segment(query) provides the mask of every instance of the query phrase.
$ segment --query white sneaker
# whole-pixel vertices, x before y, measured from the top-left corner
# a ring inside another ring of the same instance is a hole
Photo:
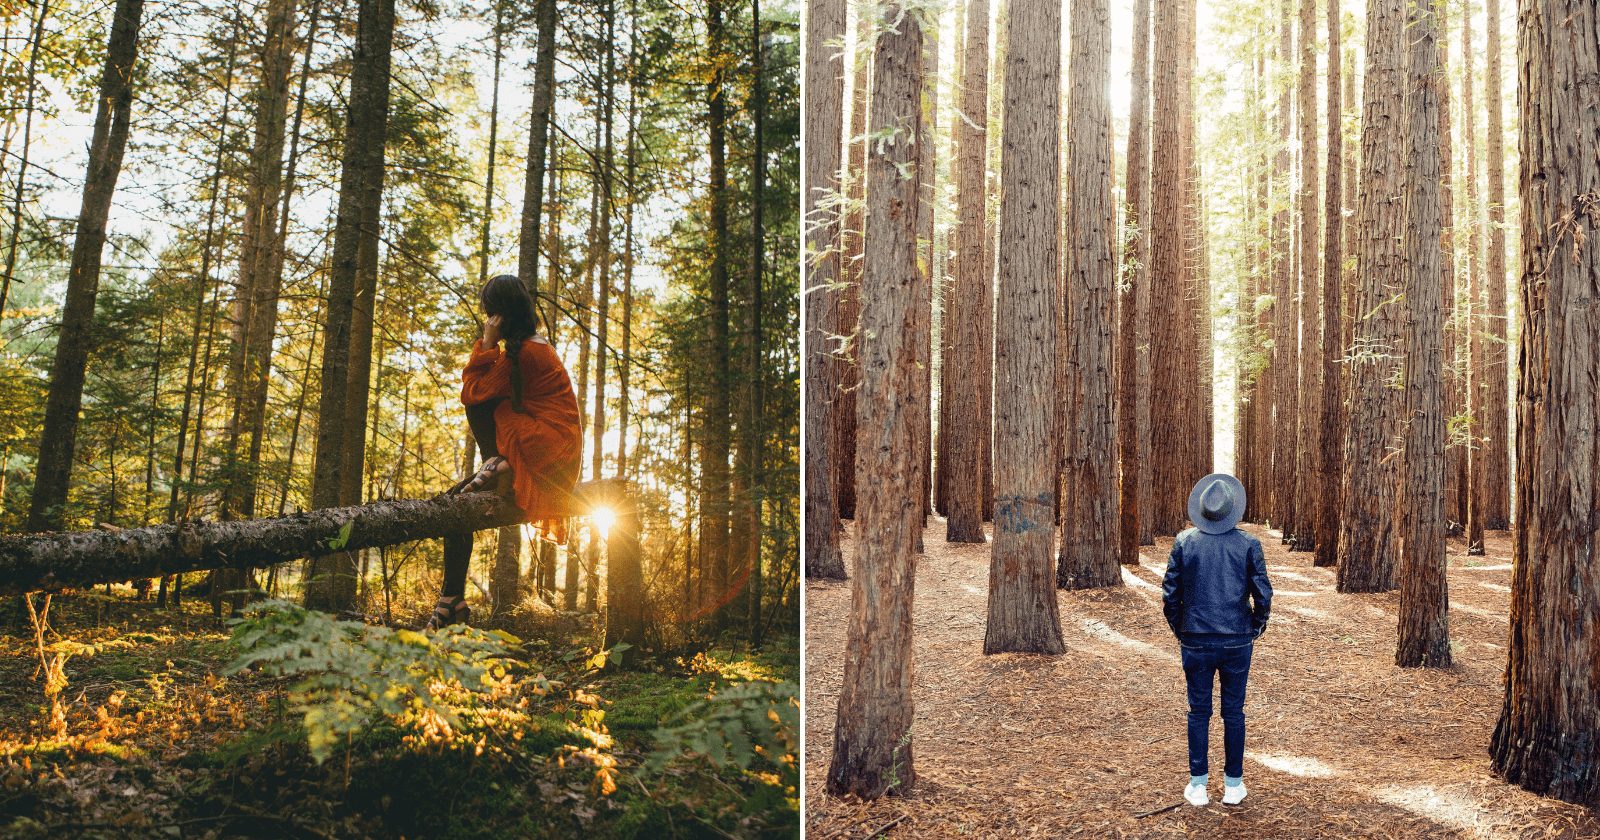
[[[1242,802],[1247,796],[1247,790],[1243,782],[1234,786],[1225,786],[1222,802],[1226,805],[1236,805]]]
[[[1209,804],[1209,798],[1207,788],[1204,784],[1192,783],[1186,786],[1184,793],[1185,800],[1190,804],[1197,807],[1205,806]]]

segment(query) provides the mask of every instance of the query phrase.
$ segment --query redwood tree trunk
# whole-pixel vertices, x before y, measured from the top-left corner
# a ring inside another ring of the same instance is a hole
[[[1327,109],[1327,158],[1324,202],[1321,369],[1321,453],[1315,501],[1315,566],[1335,565],[1339,527],[1339,500],[1343,460],[1342,437],[1338,432],[1344,421],[1343,391],[1339,359],[1344,355],[1341,344],[1342,278],[1344,269],[1342,197],[1343,137],[1342,133],[1343,113],[1340,40],[1342,24],[1339,0],[1328,0],[1327,11],[1328,44]]]
[[[958,215],[954,261],[955,293],[945,323],[954,333],[952,364],[945,371],[943,399],[950,402],[950,428],[945,432],[950,461],[947,471],[947,541],[977,543],[985,541],[982,525],[982,497],[987,492],[982,476],[982,451],[986,409],[982,397],[982,294],[989,277],[985,255],[985,150],[988,116],[988,84],[989,0],[968,0],[962,83],[959,95],[959,113],[963,116],[954,123],[958,160],[957,189]]]
[[[1059,220],[1061,45],[1060,6],[1047,0],[1012,0],[1005,53],[1002,118],[1001,196],[999,221],[997,309],[1006,312],[1006,328],[996,330],[995,448],[996,512],[990,566],[985,653],[1020,652],[1061,653],[1064,648],[1051,570],[1056,475],[1053,442],[1058,395],[1037,384],[1054,381]],[[1084,4],[1100,0],[1075,0],[1073,17],[1075,49],[1100,50],[1106,37],[1103,33],[1092,46],[1076,34],[1091,14],[1104,26],[1105,9],[1084,13]],[[1111,538],[1114,519],[1096,523],[1103,529],[1104,559],[1117,574]],[[1104,269],[1110,271],[1110,228],[1104,228]],[[1109,163],[1109,137],[1103,133],[1095,147],[1104,147],[1102,163]],[[1114,505],[1114,492],[1103,498]],[[1106,194],[1102,209],[1112,206]]]
[[[913,655],[912,610],[916,560],[914,541],[922,514],[916,501],[917,469],[910,457],[916,436],[917,329],[911,314],[924,282],[917,269],[915,142],[921,131],[922,37],[918,16],[892,3],[883,8],[884,23],[873,58],[875,82],[868,125],[873,134],[895,133],[903,142],[872,143],[866,173],[872,236],[865,244],[860,341],[861,383],[858,399],[862,435],[857,468],[861,477],[858,517],[859,539],[846,644],[844,677],[839,700],[827,789],[834,795],[851,793],[865,799],[909,789],[915,780],[911,744]]]
[[[1488,186],[1487,328],[1490,338],[1485,344],[1485,356],[1482,368],[1485,379],[1485,393],[1483,438],[1484,478],[1482,493],[1485,527],[1494,531],[1509,528],[1509,467],[1507,331],[1507,247],[1505,231],[1505,184],[1503,139],[1500,0],[1486,0],[1487,41],[1485,74],[1485,89],[1487,100],[1487,140],[1486,159]]]
[[[1181,402],[1173,397],[1189,386],[1184,382],[1182,354],[1189,351],[1182,344],[1176,324],[1187,315],[1188,266],[1185,256],[1185,191],[1182,187],[1188,174],[1183,160],[1182,89],[1182,35],[1184,27],[1183,0],[1156,0],[1153,27],[1155,48],[1152,117],[1151,296],[1151,368],[1152,495],[1149,513],[1155,533],[1171,535],[1180,530],[1185,517],[1178,492],[1187,497],[1187,488],[1179,489],[1188,477],[1190,466],[1184,458],[1187,425]]]
[[[1298,283],[1297,308],[1301,331],[1301,346],[1297,358],[1299,372],[1298,407],[1294,413],[1298,432],[1294,485],[1296,514],[1291,550],[1310,551],[1315,550],[1316,498],[1320,485],[1321,428],[1320,385],[1322,346],[1318,308],[1320,302],[1317,217],[1318,143],[1316,104],[1316,0],[1299,0],[1299,80],[1297,88],[1297,112],[1300,164],[1298,238]]]
[[[60,529],[63,525],[88,359],[94,339],[94,316],[108,216],[121,169],[128,136],[133,93],[133,73],[144,0],[116,0],[99,89],[96,114],[54,360],[51,371],[36,465],[36,479],[26,526],[31,531]]]
[[[1279,34],[1275,64],[1284,70],[1278,74],[1279,91],[1275,123],[1278,139],[1273,178],[1275,189],[1272,250],[1273,283],[1272,294],[1274,401],[1271,429],[1270,507],[1272,524],[1280,530],[1285,541],[1291,538],[1294,519],[1295,455],[1298,408],[1297,326],[1296,322],[1294,256],[1292,249],[1293,226],[1291,138],[1292,85],[1286,68],[1292,67],[1292,0],[1282,0],[1279,12]]]
[[[1120,523],[1119,562],[1130,565],[1139,563],[1138,545],[1154,541],[1144,539],[1152,534],[1145,505],[1149,495],[1150,455],[1149,263],[1148,202],[1150,193],[1149,86],[1151,0],[1136,0],[1134,12],[1131,94],[1125,177],[1126,213],[1121,277],[1126,285],[1121,297],[1117,366],[1119,390]]]
[[[1439,141],[1441,90],[1445,83],[1436,37],[1438,0],[1423,0],[1408,7],[1408,120],[1406,128],[1407,203],[1405,306],[1408,316],[1405,328],[1405,412],[1404,491],[1401,503],[1402,551],[1396,664],[1403,667],[1447,667],[1451,662],[1448,619],[1444,509],[1445,445],[1443,382],[1443,315],[1440,177],[1442,167]]]
[[[1404,170],[1400,121],[1406,114],[1402,95],[1405,83],[1405,8],[1403,0],[1368,0],[1368,26],[1362,128],[1361,178],[1357,243],[1357,291],[1355,296],[1351,366],[1350,418],[1346,425],[1346,459],[1339,544],[1337,589],[1341,592],[1375,592],[1392,590],[1396,549],[1394,516],[1398,472],[1393,458],[1387,458],[1399,429],[1399,393],[1391,386],[1401,342],[1398,296],[1407,266],[1402,248]]]
[[[842,154],[844,66],[837,44],[844,36],[846,11],[845,0],[814,0],[805,7],[804,107],[807,141],[801,148],[806,256],[803,297],[806,317],[804,464],[805,504],[805,576],[842,579],[847,575],[840,550],[840,531],[833,477],[835,413],[838,409],[835,365],[829,362],[838,328],[836,320],[840,258],[838,250],[839,224],[833,211],[824,208],[839,195],[838,176]]]
[[[1121,586],[1118,550],[1117,406],[1114,385],[1115,208],[1111,192],[1113,148],[1110,125],[1109,86],[1110,27],[1107,0],[1073,0],[1071,18],[1071,64],[1068,115],[1073,140],[1069,150],[1070,252],[1064,306],[1068,331],[1066,404],[1075,410],[1066,423],[1063,517],[1057,586],[1070,589]],[[1026,151],[1036,144],[1059,160],[1059,126],[1036,140],[1029,118],[1016,121],[1022,131],[1002,159],[1027,166],[1016,190],[1028,203],[1015,205],[1015,213],[1056,220],[1055,214],[1031,209],[1037,200],[1026,191],[1041,179],[1057,190],[1057,178],[1038,178]],[[1013,259],[1013,272],[1031,271],[1029,249],[1049,250],[1025,240],[1011,241],[1001,237],[1001,266]],[[1014,45],[1029,47],[1025,60],[1048,45],[1013,27]],[[1000,309],[1007,313],[1007,329],[997,331],[997,360],[1002,338],[1022,338],[1009,321],[1018,314],[1014,302]],[[1015,369],[997,371],[999,382],[1026,383],[1032,381]],[[1012,106],[1032,109],[1031,99],[1007,98],[1008,139]],[[1030,386],[1046,404],[1046,418],[1057,399]],[[1043,72],[1059,83],[1059,60],[1052,73],[1047,61]],[[1014,79],[1034,79],[1018,70],[1007,82],[1008,98]],[[1010,201],[1011,183],[1003,181],[1002,200]],[[1013,460],[1014,454],[997,452],[997,461]],[[1035,22],[1048,26],[1053,15]],[[997,399],[997,417],[1006,416]],[[1027,492],[1032,487],[1020,483],[1016,489]],[[1002,213],[1002,234],[1007,223]]]
[[[1505,699],[1489,750],[1495,772],[1530,791],[1597,808],[1600,804],[1600,702],[1596,663],[1600,663],[1600,435],[1595,422],[1600,415],[1600,255],[1592,246],[1600,181],[1600,113],[1593,108],[1589,82],[1600,75],[1600,41],[1594,4],[1578,0],[1525,0],[1521,8],[1518,57],[1519,75],[1523,324],[1518,387],[1518,489]]]

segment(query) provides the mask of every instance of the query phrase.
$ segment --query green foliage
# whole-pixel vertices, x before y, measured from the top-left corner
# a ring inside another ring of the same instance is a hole
[[[673,760],[682,757],[704,759],[715,767],[752,771],[763,770],[776,772],[785,784],[798,784],[799,703],[797,683],[752,681],[734,684],[683,710],[676,725],[660,728],[654,734],[658,747],[647,764],[658,771]]]
[[[513,709],[521,685],[511,676],[516,639],[502,632],[487,632],[458,625],[430,634],[337,620],[326,614],[281,601],[266,601],[250,605],[233,625],[233,641],[240,653],[225,671],[230,674],[253,668],[268,674],[295,678],[288,695],[291,709],[301,716],[311,755],[319,763],[327,759],[338,745],[381,721],[392,725],[413,742],[453,742],[482,729],[522,722],[522,716],[498,714]],[[554,684],[536,676],[528,684],[535,693],[547,693]]]

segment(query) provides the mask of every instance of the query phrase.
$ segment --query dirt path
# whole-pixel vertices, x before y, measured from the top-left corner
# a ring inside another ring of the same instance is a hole
[[[982,655],[989,546],[945,544],[943,519],[932,519],[918,570],[915,615],[915,788],[910,796],[868,803],[825,796],[823,784],[831,751],[850,589],[847,582],[806,583],[806,819],[810,838],[893,836],[1141,837],[1146,836],[1600,838],[1600,813],[1535,796],[1492,777],[1486,747],[1501,704],[1510,570],[1508,533],[1492,532],[1486,557],[1467,557],[1459,538],[1449,544],[1449,591],[1456,666],[1446,671],[1394,667],[1397,595],[1338,595],[1332,569],[1313,568],[1311,553],[1286,553],[1275,531],[1246,526],[1263,541],[1276,594],[1270,630],[1257,642],[1246,705],[1248,800],[1238,808],[1220,806],[1221,723],[1212,723],[1213,805],[1135,816],[1178,803],[1187,777],[1184,686],[1175,643],[1161,615],[1159,585],[1171,539],[1143,549],[1140,567],[1126,567],[1119,590],[1058,593],[1068,651],[1064,656]]]

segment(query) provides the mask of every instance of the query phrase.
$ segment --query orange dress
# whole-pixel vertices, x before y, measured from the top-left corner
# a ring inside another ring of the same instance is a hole
[[[498,346],[486,347],[478,340],[463,371],[462,404],[471,406],[498,398],[506,398],[495,407],[496,447],[511,464],[516,502],[528,519],[553,539],[561,539],[565,517],[573,515],[572,492],[579,475],[582,452],[580,412],[569,376],[552,346],[543,338],[529,338],[521,343],[519,362],[522,385],[522,413],[513,408],[510,360]]]

